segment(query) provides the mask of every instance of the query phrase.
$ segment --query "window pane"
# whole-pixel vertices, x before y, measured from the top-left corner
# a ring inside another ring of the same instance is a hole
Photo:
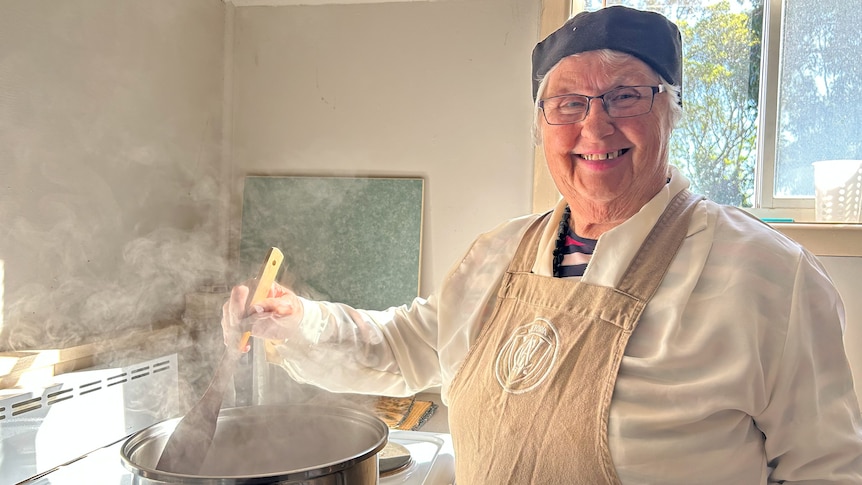
[[[859,53],[862,48],[862,3],[857,0],[785,0],[780,77],[778,131],[775,192],[775,197],[814,196],[814,190],[812,162],[830,159],[862,159],[862,63],[859,59]]]
[[[685,115],[672,136],[670,151],[670,163],[678,167],[692,182],[694,191],[721,203],[747,207],[753,204],[762,27],[762,0],[609,0],[607,5],[622,5],[660,12],[678,24],[683,38],[683,104]],[[602,0],[586,0],[586,10],[595,10],[602,7]]]

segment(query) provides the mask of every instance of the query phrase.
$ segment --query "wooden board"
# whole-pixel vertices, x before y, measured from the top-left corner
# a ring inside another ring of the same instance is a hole
[[[103,340],[62,349],[42,349],[29,351],[0,353],[0,389],[7,389],[17,387],[42,387],[51,384],[54,376],[70,372],[121,361],[125,364],[131,361],[148,359],[175,352],[190,344],[190,340],[184,337],[186,329],[182,322],[158,322],[152,329],[131,332],[127,331],[103,335]]]
[[[247,176],[244,184],[240,249],[240,262],[242,274],[250,275],[269,246],[279,247],[285,255],[283,275],[278,280],[291,287],[301,296],[345,303],[357,308],[377,310],[408,303],[419,294],[419,284],[424,184],[423,179],[284,176]]]

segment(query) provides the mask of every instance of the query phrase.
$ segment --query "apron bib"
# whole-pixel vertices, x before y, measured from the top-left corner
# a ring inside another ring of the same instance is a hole
[[[564,483],[596,485],[620,483],[609,453],[607,426],[611,398],[623,352],[645,306],[658,287],[687,232],[693,207],[703,198],[684,190],[673,199],[631,262],[617,288],[602,287],[571,280],[531,274],[541,233],[548,215],[538,219],[526,233],[502,281],[495,310],[469,352],[450,388],[449,419],[456,459],[456,476],[458,485],[497,484],[549,484]]]

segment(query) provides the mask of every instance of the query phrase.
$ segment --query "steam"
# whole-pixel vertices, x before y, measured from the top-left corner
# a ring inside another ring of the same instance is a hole
[[[148,330],[163,320],[180,321],[184,295],[208,280],[224,280],[227,264],[227,175],[222,165],[223,49],[222,39],[223,5],[194,2],[155,7],[144,2],[131,2],[115,9],[103,9],[98,3],[70,2],[48,6],[26,2],[12,2],[0,17],[8,54],[0,64],[0,255],[4,268],[4,312],[0,334],[0,351],[52,349],[105,340],[124,333]]]
[[[204,283],[223,282],[228,263],[220,236],[225,233],[220,217],[226,209],[220,199],[221,187],[213,177],[192,173],[181,164],[173,167],[166,163],[137,172],[153,181],[128,194],[129,183],[118,194],[116,185],[94,171],[77,167],[75,175],[45,164],[40,171],[40,187],[35,187],[33,200],[21,214],[2,214],[8,221],[2,234],[6,249],[15,259],[6,258],[5,311],[0,350],[25,350],[68,347],[133,330],[147,330],[160,321],[181,319],[185,295]],[[25,173],[19,173],[16,178],[33,180]],[[129,198],[137,203],[129,208]]]
[[[186,296],[209,284],[231,286],[227,244],[240,238],[229,233],[230,175],[222,162],[224,105],[223,6],[220,2],[169,2],[156,8],[139,1],[108,9],[94,2],[57,3],[49,7],[31,2],[15,2],[11,8],[0,8],[0,26],[8,53],[0,63],[0,299],[0,352],[63,349],[90,343],[103,343],[97,367],[121,367],[139,361],[112,343],[114,339],[175,323],[185,325],[179,341],[154,350],[178,354],[180,412],[184,412],[201,396],[223,347],[219,321],[201,322],[197,329],[184,320]],[[155,389],[154,393],[168,409],[172,389]],[[237,275],[243,279],[254,275],[240,271]]]

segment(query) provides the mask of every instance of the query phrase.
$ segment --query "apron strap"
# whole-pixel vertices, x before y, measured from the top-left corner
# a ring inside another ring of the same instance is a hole
[[[645,303],[651,299],[666,274],[671,263],[682,244],[687,234],[693,212],[696,206],[705,197],[693,194],[686,189],[676,195],[671,201],[657,222],[653,227],[627,268],[618,286],[618,290],[632,296]]]
[[[538,217],[528,228],[522,238],[514,257],[510,262],[507,273],[527,273],[531,271],[537,255],[538,247],[544,228],[553,211],[551,210]]]
[[[705,197],[691,193],[688,189],[684,189],[673,198],[649,233],[624,273],[617,290],[645,303],[649,301],[659,286],[671,263],[687,234],[691,217],[695,207]],[[543,230],[553,211],[548,211],[533,222],[523,236],[515,256],[509,265],[507,273],[523,273],[530,272],[536,257]]]

